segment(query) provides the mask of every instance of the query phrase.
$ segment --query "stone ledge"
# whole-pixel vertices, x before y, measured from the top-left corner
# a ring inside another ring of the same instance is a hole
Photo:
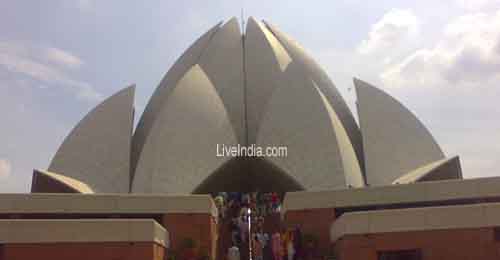
[[[418,231],[457,229],[491,227],[500,226],[500,203],[486,203],[482,204],[466,205],[403,209],[364,211],[347,213],[344,214],[333,223],[330,230],[330,241],[334,242],[346,235],[374,234],[379,233]]]
[[[170,195],[148,194],[75,194],[65,193],[61,194],[41,193],[34,193],[32,194],[0,194],[0,214],[18,214],[41,213],[54,213],[77,214],[83,213],[104,214],[156,214],[179,213],[201,213],[210,214],[215,217],[218,213],[214,203],[209,195]]]
[[[165,247],[169,246],[169,232],[152,219],[55,219],[51,220],[39,219],[16,219],[14,220],[0,220],[0,242],[5,244],[48,243],[77,243],[100,242],[151,242],[159,244]]]
[[[312,191],[290,192],[286,194],[283,206],[284,211],[309,209],[328,208],[344,208],[414,203],[425,203],[455,200],[466,200],[496,198],[500,198],[500,177],[489,177],[489,178],[437,181],[415,183],[409,184],[399,184],[384,186],[318,191]]]

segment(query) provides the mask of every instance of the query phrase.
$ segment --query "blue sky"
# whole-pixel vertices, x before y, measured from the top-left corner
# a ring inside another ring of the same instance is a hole
[[[234,16],[240,17],[242,7],[245,15],[267,20],[300,42],[326,70],[353,110],[355,95],[352,89],[352,77],[358,77],[380,87],[401,101],[417,114],[435,136],[447,155],[460,155],[465,177],[474,177],[500,175],[496,170],[500,168],[500,85],[500,0],[394,1],[289,1],[146,1],[52,0],[48,1],[6,0],[0,2],[0,135],[0,192],[25,192],[30,189],[32,168],[46,168],[59,145],[75,124],[94,106],[106,97],[132,83],[136,84],[136,115],[140,115],[148,99],[164,74],[176,59],[195,39],[216,23]]]

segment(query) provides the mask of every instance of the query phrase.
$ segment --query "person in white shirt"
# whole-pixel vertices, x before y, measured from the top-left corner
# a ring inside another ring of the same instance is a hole
[[[245,242],[248,240],[249,229],[248,231],[248,223],[246,222],[246,218],[245,216],[241,216],[239,219],[238,225],[240,230],[241,239],[244,243]]]
[[[240,255],[239,248],[235,245],[234,245],[228,249],[228,251],[227,256],[228,260],[240,260]]]

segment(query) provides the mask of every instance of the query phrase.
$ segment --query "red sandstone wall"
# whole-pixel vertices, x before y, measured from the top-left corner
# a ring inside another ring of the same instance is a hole
[[[208,251],[209,256],[211,256],[211,259],[216,259],[217,237],[217,224],[214,218],[209,214],[200,214],[173,213],[164,215],[162,219],[162,225],[169,231],[170,239],[170,249],[178,253],[179,253],[184,239],[189,238],[193,239],[197,245],[197,249],[203,248]]]
[[[377,260],[377,251],[389,250],[422,249],[423,259],[428,260],[496,260],[500,259],[500,241],[494,241],[493,228],[482,228],[480,229],[462,229],[452,230],[430,231],[406,232],[347,236],[338,241],[335,246],[335,250],[340,260]]]
[[[315,236],[319,241],[319,249],[324,255],[330,246],[330,228],[332,224],[335,219],[335,210],[332,208],[325,208],[323,209],[317,209],[297,210],[287,211],[285,214],[285,225],[288,227],[294,227],[299,226],[304,234],[311,234]]]
[[[3,245],[3,259],[1,255],[0,260],[91,260],[163,260],[165,251],[162,246],[152,243],[141,242],[135,243],[109,243],[66,243],[44,244],[7,244]]]

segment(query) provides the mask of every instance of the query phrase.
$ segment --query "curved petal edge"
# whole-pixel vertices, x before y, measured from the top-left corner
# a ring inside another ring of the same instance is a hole
[[[429,131],[414,114],[398,101],[380,89],[365,82],[355,78],[354,83],[357,95],[357,103],[359,119],[363,141],[363,147],[365,162],[367,181],[368,185],[387,185],[392,183],[396,179],[402,175],[419,167],[445,158],[441,149]]]
[[[412,171],[406,174],[395,180],[392,184],[406,184],[418,182],[433,181],[453,179],[462,179],[462,174],[460,161],[458,156],[455,157],[443,159],[423,166]]]
[[[33,172],[31,192],[34,193],[74,193],[89,194],[93,194],[94,192],[88,185],[76,179],[59,174],[46,171],[40,170],[35,169]]]
[[[358,124],[357,124],[351,111],[348,107],[344,99],[326,72],[307,52],[299,43],[289,36],[278,29],[267,21],[263,21],[266,26],[274,35],[289,54],[294,62],[300,64],[304,70],[308,72],[311,78],[322,92],[334,110],[345,129],[348,136],[353,147],[363,174],[364,179],[365,177],[365,170],[363,154],[362,138]]]
[[[88,113],[72,130],[62,143],[51,161],[48,171],[53,172],[85,182],[96,192],[117,193],[129,193],[130,159],[130,150],[134,111],[134,98],[135,86],[130,86],[118,92],[101,103]]]
[[[183,76],[192,66],[196,64],[222,23],[221,22],[214,26],[196,40],[175,62],[170,68],[161,81],[148,102],[133,134],[131,156],[131,166],[130,179],[133,181],[138,162],[146,142],[153,126],[171,93],[179,81]]]
[[[194,65],[179,81],[172,94],[172,99],[166,103],[153,127],[139,159],[134,180],[132,186],[132,191],[140,193],[191,193],[200,183],[229,158],[215,155],[217,144],[234,145],[238,142],[226,110],[222,101],[211,81],[199,65]]]

